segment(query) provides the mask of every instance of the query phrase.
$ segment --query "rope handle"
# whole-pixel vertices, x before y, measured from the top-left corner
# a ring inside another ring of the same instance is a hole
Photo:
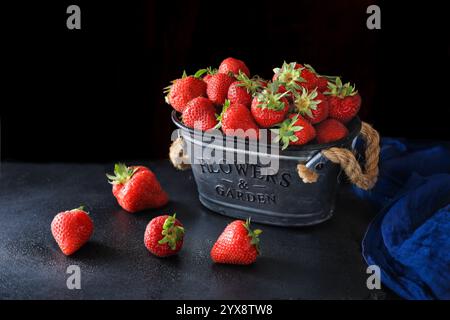
[[[361,132],[360,133],[366,144],[365,155],[365,159],[364,172],[352,151],[347,149],[334,147],[327,149],[321,151],[322,155],[334,163],[339,164],[346,174],[351,182],[360,188],[366,190],[372,189],[377,180],[379,171],[378,167],[380,148],[380,138],[378,132],[365,122],[362,122]],[[317,173],[307,168],[305,164],[297,164],[297,173],[304,183],[313,183],[317,181],[319,176]]]

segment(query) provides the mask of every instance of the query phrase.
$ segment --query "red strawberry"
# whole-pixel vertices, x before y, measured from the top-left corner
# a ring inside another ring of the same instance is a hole
[[[124,164],[115,164],[114,175],[106,175],[110,182],[113,186],[112,191],[120,206],[125,210],[132,213],[146,209],[162,207],[168,202],[168,196],[162,188],[153,172],[149,169],[143,166],[136,166],[128,167]]]
[[[318,91],[323,93],[328,90],[328,82],[331,81],[336,81],[337,77],[335,76],[330,76],[322,75],[318,74],[312,66],[308,64],[305,64],[305,67],[312,73],[317,76],[317,89]]]
[[[324,77],[320,76],[319,78],[318,76],[318,91],[323,93],[323,92],[327,91],[328,87],[328,79]]]
[[[65,255],[70,255],[82,247],[90,238],[93,232],[94,226],[92,221],[88,214],[84,211],[83,207],[59,213],[55,216],[51,224],[51,232],[59,247]]]
[[[239,74],[240,71],[246,75],[248,77],[250,77],[250,72],[248,68],[243,61],[233,58],[229,57],[229,58],[224,59],[221,63],[218,70],[219,73],[227,74],[227,75],[231,73],[235,75],[235,76]]]
[[[150,252],[159,257],[164,257],[176,254],[182,249],[184,234],[185,231],[182,224],[176,218],[176,214],[172,215],[174,216],[164,215],[153,218],[149,223],[146,228],[144,236],[144,243],[146,247]]]
[[[303,69],[302,69],[301,76],[305,81],[306,82],[301,82],[300,85],[304,88],[309,89],[307,90],[312,90],[318,87],[318,78],[316,74],[307,68],[305,68]],[[302,65],[297,65],[301,67],[299,68],[304,68],[303,67]]]
[[[216,114],[216,110],[214,104],[208,99],[204,97],[197,97],[192,100],[187,104],[182,116],[183,123],[189,127],[204,131],[214,128],[217,124]]]
[[[329,91],[324,93],[329,95],[329,115],[330,117],[340,121],[345,124],[349,122],[353,118],[357,115],[361,105],[361,97],[355,89],[355,87],[350,85],[350,83],[343,84],[338,76],[335,84],[329,82]]]
[[[227,226],[215,243],[211,251],[211,257],[214,262],[219,263],[229,264],[248,265],[254,263],[259,253],[259,235],[263,232],[259,229],[253,230],[250,229],[250,218],[246,222],[239,220],[234,221]]]
[[[206,72],[206,69],[202,69],[197,72],[194,76],[187,76],[185,72],[183,74],[183,78],[172,81],[172,85],[165,88],[164,92],[167,93],[165,100],[169,104],[176,110],[179,112],[183,112],[186,105],[190,100],[199,96],[206,96],[206,84],[200,77]]]
[[[316,126],[317,138],[317,142],[321,144],[323,143],[327,143],[339,140],[347,136],[348,134],[348,129],[342,123],[337,120],[333,119],[327,119]]]
[[[290,145],[303,145],[311,141],[316,137],[316,133],[315,129],[311,124],[311,123],[303,118],[298,114],[292,114],[283,123],[279,125],[279,129],[271,129],[276,135],[274,142],[282,141],[282,150],[286,149]]]
[[[204,77],[203,78],[203,82],[204,80],[207,84],[208,80],[212,77],[211,76],[218,73],[218,70],[216,69],[214,69],[210,67],[206,68],[207,71]]]
[[[251,104],[252,97],[251,93],[247,91],[247,90],[240,81],[236,81],[231,84],[229,88],[227,97],[230,102],[232,103],[236,103],[243,104],[247,106]]]
[[[260,127],[264,128],[268,128],[282,122],[285,118],[288,112],[289,108],[289,102],[285,97],[286,93],[279,93],[279,87],[277,83],[270,83],[267,87],[262,93],[258,93],[252,101],[251,110],[253,117]]]
[[[231,104],[238,103],[243,104],[249,107],[252,101],[252,96],[257,90],[261,88],[261,83],[259,78],[253,79],[249,79],[244,73],[240,72],[236,79],[239,80],[234,82],[230,85],[227,97]]]
[[[318,84],[318,79],[316,75],[310,70],[306,68],[302,65],[295,62],[289,63],[284,62],[281,68],[277,68],[273,69],[274,73],[273,80],[277,80],[284,86],[287,91],[294,92],[301,90],[302,87],[307,89],[312,90],[316,88]]]
[[[223,105],[227,96],[230,85],[235,81],[233,77],[223,73],[218,73],[211,76],[207,82],[207,87],[206,92],[208,97],[214,104],[219,105]]]
[[[211,78],[212,74],[207,74],[203,77],[203,80],[206,84],[210,78]]]
[[[329,109],[327,98],[323,94],[319,92],[315,89],[310,92],[304,88],[302,94],[296,94],[294,100],[294,105],[297,111],[314,125],[324,120],[328,117]]]
[[[255,122],[249,109],[245,105],[241,104],[230,104],[229,100],[226,100],[222,112],[218,118],[221,123],[223,134],[231,136],[237,136],[243,138],[258,139],[259,135],[259,127]]]

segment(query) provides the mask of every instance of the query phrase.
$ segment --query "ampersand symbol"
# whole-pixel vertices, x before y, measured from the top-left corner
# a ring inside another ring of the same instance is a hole
[[[242,189],[247,189],[248,191],[248,186],[247,182],[243,179],[240,179],[238,185],[239,188]]]

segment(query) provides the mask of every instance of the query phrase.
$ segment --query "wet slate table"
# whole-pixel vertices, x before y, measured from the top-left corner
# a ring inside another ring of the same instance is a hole
[[[262,242],[263,254],[256,264],[248,267],[216,265],[210,260],[209,251],[216,238],[231,219],[214,213],[203,207],[198,200],[195,184],[190,172],[178,172],[167,161],[144,163],[154,170],[172,199],[165,208],[130,215],[119,208],[111,193],[111,186],[106,182],[105,173],[111,171],[113,164],[45,164],[1,163],[0,183],[0,299],[366,299],[386,297],[385,291],[375,293],[366,288],[366,266],[361,254],[361,241],[368,224],[375,213],[369,205],[354,197],[346,188],[340,193],[334,218],[320,225],[306,228],[283,228],[257,225],[263,229]],[[95,224],[95,230],[91,241],[71,257],[65,257],[59,250],[50,232],[50,222],[57,212],[77,207],[81,204],[87,204]],[[149,220],[156,215],[177,212],[187,231],[184,248],[178,256],[162,259],[152,256],[143,245],[143,234]],[[81,270],[81,290],[68,290],[66,286],[66,270],[69,265],[79,265]]]

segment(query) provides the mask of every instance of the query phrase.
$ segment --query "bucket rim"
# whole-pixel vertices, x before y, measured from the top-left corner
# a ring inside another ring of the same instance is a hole
[[[319,144],[317,143],[313,144],[309,144],[301,146],[291,145],[285,150],[279,150],[279,155],[287,155],[302,152],[312,152],[330,148],[333,147],[340,147],[344,145],[351,145],[354,139],[359,135],[361,128],[362,124],[359,116],[355,116],[349,123],[345,124],[349,132],[347,136],[342,139],[327,143]],[[189,132],[192,136],[194,133],[194,129],[188,127],[181,122],[179,114],[176,110],[172,110],[171,117],[174,124],[180,129]],[[249,139],[245,139],[245,145],[248,146],[249,144]],[[264,143],[260,143],[264,146],[269,146]],[[206,131],[204,134],[209,135]],[[225,134],[224,137],[225,140]]]

